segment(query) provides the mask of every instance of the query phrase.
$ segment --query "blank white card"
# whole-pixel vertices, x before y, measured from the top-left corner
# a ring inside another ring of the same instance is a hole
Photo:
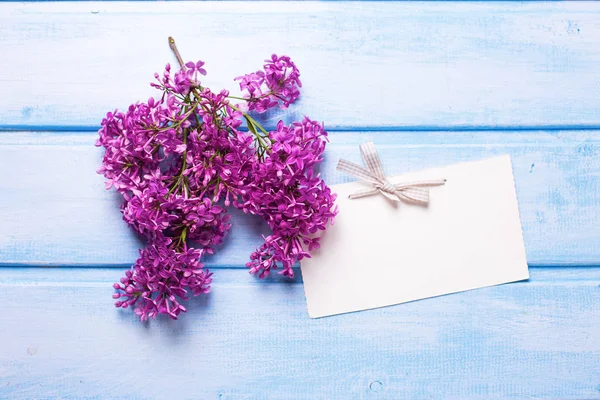
[[[428,207],[393,202],[379,194],[369,197],[350,200],[348,195],[366,187],[367,183],[357,182],[332,186],[332,190],[338,194],[339,215],[323,235],[320,249],[313,251],[312,257],[300,261],[309,315],[313,318],[391,305],[436,296],[527,279],[529,277],[510,156],[505,155],[480,161],[457,164],[389,178],[391,183],[429,179],[446,178],[446,185],[430,188],[430,202]]]

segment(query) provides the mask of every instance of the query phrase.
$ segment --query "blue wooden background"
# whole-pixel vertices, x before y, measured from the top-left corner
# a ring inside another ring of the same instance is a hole
[[[532,398],[600,399],[600,3],[359,2],[303,3],[83,3],[0,3],[0,399],[449,399]],[[266,228],[255,219],[234,213],[234,227],[224,247],[207,262],[216,275],[212,294],[194,299],[179,321],[160,319],[142,326],[130,312],[121,312],[112,306],[112,284],[134,260],[141,244],[120,219],[118,195],[103,190],[103,178],[95,174],[103,153],[92,145],[103,113],[154,94],[147,82],[172,58],[165,38],[174,35],[185,58],[207,60],[209,87],[236,89],[232,77],[257,69],[271,52],[290,54],[301,69],[304,86],[301,101],[289,110],[273,112],[264,122],[271,127],[280,117],[288,122],[305,114],[324,122],[332,134],[322,172],[329,184],[348,181],[333,170],[339,157],[359,161],[358,143],[375,140],[389,174],[509,153],[512,157],[531,279],[525,282],[477,290],[375,310],[315,320],[308,319],[300,274],[291,282],[275,276],[264,282],[249,276],[243,265]]]

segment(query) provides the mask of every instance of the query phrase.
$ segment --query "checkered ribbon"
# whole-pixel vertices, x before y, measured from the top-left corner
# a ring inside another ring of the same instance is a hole
[[[403,200],[412,203],[423,205],[427,205],[429,200],[429,191],[428,186],[436,186],[445,184],[446,179],[426,180],[394,184],[390,183],[385,176],[380,158],[377,153],[375,146],[371,141],[360,145],[361,155],[367,167],[366,169],[359,165],[340,158],[336,170],[344,172],[373,184],[373,188],[359,191],[354,193],[349,196],[350,199],[354,199],[381,193],[388,198],[394,201],[399,201]]]

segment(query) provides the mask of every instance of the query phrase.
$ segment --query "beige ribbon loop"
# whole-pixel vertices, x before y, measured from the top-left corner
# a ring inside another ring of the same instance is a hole
[[[423,205],[427,205],[429,201],[429,186],[437,186],[442,185],[447,181],[444,179],[426,180],[393,184],[388,181],[385,175],[381,161],[376,150],[375,145],[371,142],[360,144],[360,149],[362,157],[367,168],[340,158],[336,170],[341,171],[373,184],[373,188],[359,191],[354,193],[349,196],[350,199],[354,199],[368,196],[380,193],[394,201],[403,201]]]

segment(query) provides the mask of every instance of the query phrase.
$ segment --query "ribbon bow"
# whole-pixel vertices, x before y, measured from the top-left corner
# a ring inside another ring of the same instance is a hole
[[[367,169],[359,165],[343,159],[340,159],[337,166],[337,170],[347,173],[368,182],[372,183],[374,187],[371,189],[361,190],[350,195],[349,198],[352,199],[373,195],[379,192],[388,198],[394,201],[400,201],[402,200],[422,205],[427,205],[429,200],[429,191],[428,186],[434,186],[443,185],[446,181],[445,179],[427,180],[394,184],[390,183],[387,179],[383,170],[382,164],[375,147],[374,143],[370,142],[360,145],[361,154]]]

